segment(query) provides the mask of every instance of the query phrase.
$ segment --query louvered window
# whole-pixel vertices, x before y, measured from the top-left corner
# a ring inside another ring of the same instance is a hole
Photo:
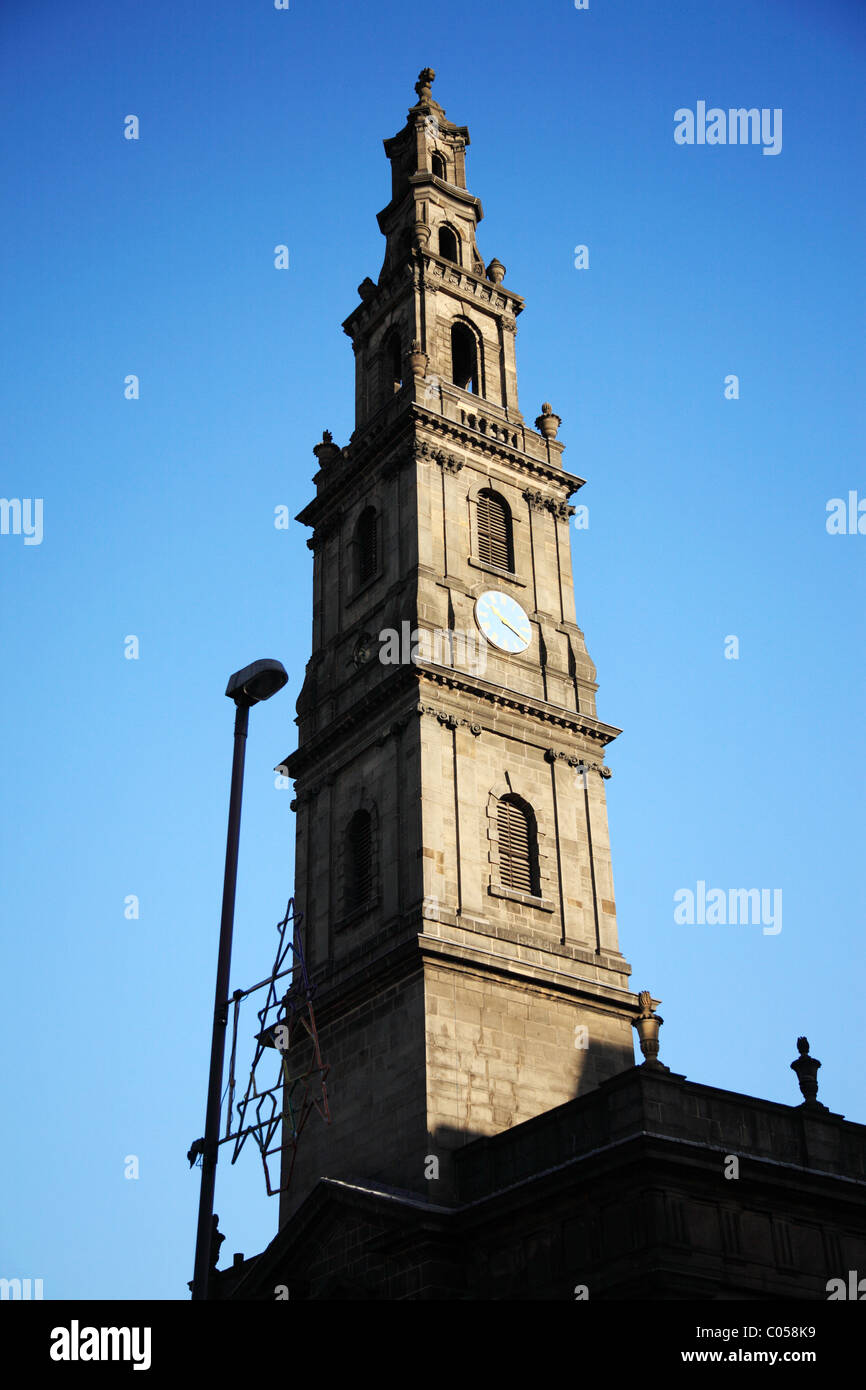
[[[478,556],[481,563],[493,565],[513,572],[513,553],[511,515],[506,502],[491,490],[483,490],[479,495],[477,502]]]
[[[378,544],[376,511],[371,507],[367,507],[362,513],[359,519],[357,529],[357,544],[358,554],[357,561],[358,583],[362,584],[375,575],[378,568]]]
[[[498,802],[497,811],[498,838],[501,884],[505,887],[536,896],[539,892],[536,839],[534,820],[530,809],[514,799],[504,799]]]
[[[351,910],[369,901],[372,895],[373,882],[372,863],[372,820],[368,811],[358,811],[352,819],[348,829],[346,886],[347,890],[347,909]]]

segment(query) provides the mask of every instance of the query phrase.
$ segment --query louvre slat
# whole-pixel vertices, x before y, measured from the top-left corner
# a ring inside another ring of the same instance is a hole
[[[497,812],[501,883],[505,886],[530,894],[534,892],[532,854],[529,823],[526,815],[519,806],[505,801],[498,803]]]
[[[357,905],[368,900],[372,892],[372,829],[369,814],[360,812],[352,821],[349,831],[349,867],[348,884],[352,900]]]
[[[513,569],[509,520],[504,503],[496,496],[486,491],[480,493],[477,502],[478,536],[479,557],[483,563],[492,564],[505,569]]]
[[[378,567],[377,533],[375,512],[371,509],[367,509],[362,514],[358,524],[357,536],[359,553],[358,562],[359,582],[363,583],[374,575]]]

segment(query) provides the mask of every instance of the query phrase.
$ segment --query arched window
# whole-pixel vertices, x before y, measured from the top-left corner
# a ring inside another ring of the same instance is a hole
[[[359,810],[353,816],[348,826],[346,848],[346,873],[345,877],[346,907],[350,912],[370,901],[373,893],[373,831],[371,814],[366,810]]]
[[[431,164],[433,176],[446,180],[446,166],[443,157],[437,153],[433,153],[431,157]]]
[[[357,560],[356,565],[357,581],[360,586],[375,575],[378,569],[378,535],[377,514],[373,507],[369,506],[362,512],[357,524],[356,533]]]
[[[453,262],[459,264],[458,243],[457,237],[453,230],[446,226],[441,226],[439,230],[438,243],[439,255],[443,258]]]
[[[474,333],[465,323],[456,322],[451,327],[452,380],[459,388],[479,394],[477,342]]]
[[[400,336],[397,330],[393,328],[383,343],[384,365],[386,380],[386,396],[399,390],[402,384],[402,350]]]
[[[501,885],[534,896],[540,896],[540,884],[535,817],[530,806],[517,797],[510,795],[501,799],[497,805],[497,826]]]
[[[507,502],[498,494],[489,489],[484,489],[477,495],[477,516],[478,560],[484,564],[488,564],[510,571],[514,570],[512,518]]]

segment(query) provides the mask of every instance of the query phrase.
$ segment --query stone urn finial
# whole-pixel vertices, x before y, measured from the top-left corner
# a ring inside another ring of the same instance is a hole
[[[419,78],[415,85],[415,90],[419,99],[419,103],[429,102],[432,98],[431,85],[435,78],[435,72],[431,67],[426,67],[419,74]]]
[[[555,440],[562,419],[553,412],[550,402],[543,402],[541,409],[541,415],[535,419],[536,427],[546,440]]]
[[[342,455],[342,449],[334,444],[331,431],[327,430],[323,431],[322,441],[313,448],[313,452],[319,463],[320,467],[326,467]]]
[[[408,355],[408,359],[411,372],[414,377],[423,377],[426,372],[429,359],[427,353],[423,351],[421,342],[417,339],[412,339]]]
[[[821,1065],[819,1060],[809,1055],[809,1043],[805,1035],[797,1038],[798,1058],[790,1064],[796,1074],[805,1105],[813,1107],[825,1108],[817,1099],[818,1087],[817,1072]]]
[[[506,272],[506,268],[498,259],[493,258],[487,267],[486,273],[487,279],[496,284],[500,284],[504,279]]]
[[[647,991],[641,991],[638,995],[640,1010],[636,1018],[632,1022],[638,1033],[640,1047],[645,1059],[643,1066],[659,1070],[670,1071],[667,1067],[658,1060],[659,1046],[659,1028],[663,1021],[662,1017],[654,1012],[651,994]]]

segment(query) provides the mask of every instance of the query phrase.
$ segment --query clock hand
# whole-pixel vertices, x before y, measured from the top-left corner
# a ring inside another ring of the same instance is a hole
[[[522,641],[525,640],[524,635],[513,626],[492,604],[491,606],[493,611],[500,620],[506,626]]]

